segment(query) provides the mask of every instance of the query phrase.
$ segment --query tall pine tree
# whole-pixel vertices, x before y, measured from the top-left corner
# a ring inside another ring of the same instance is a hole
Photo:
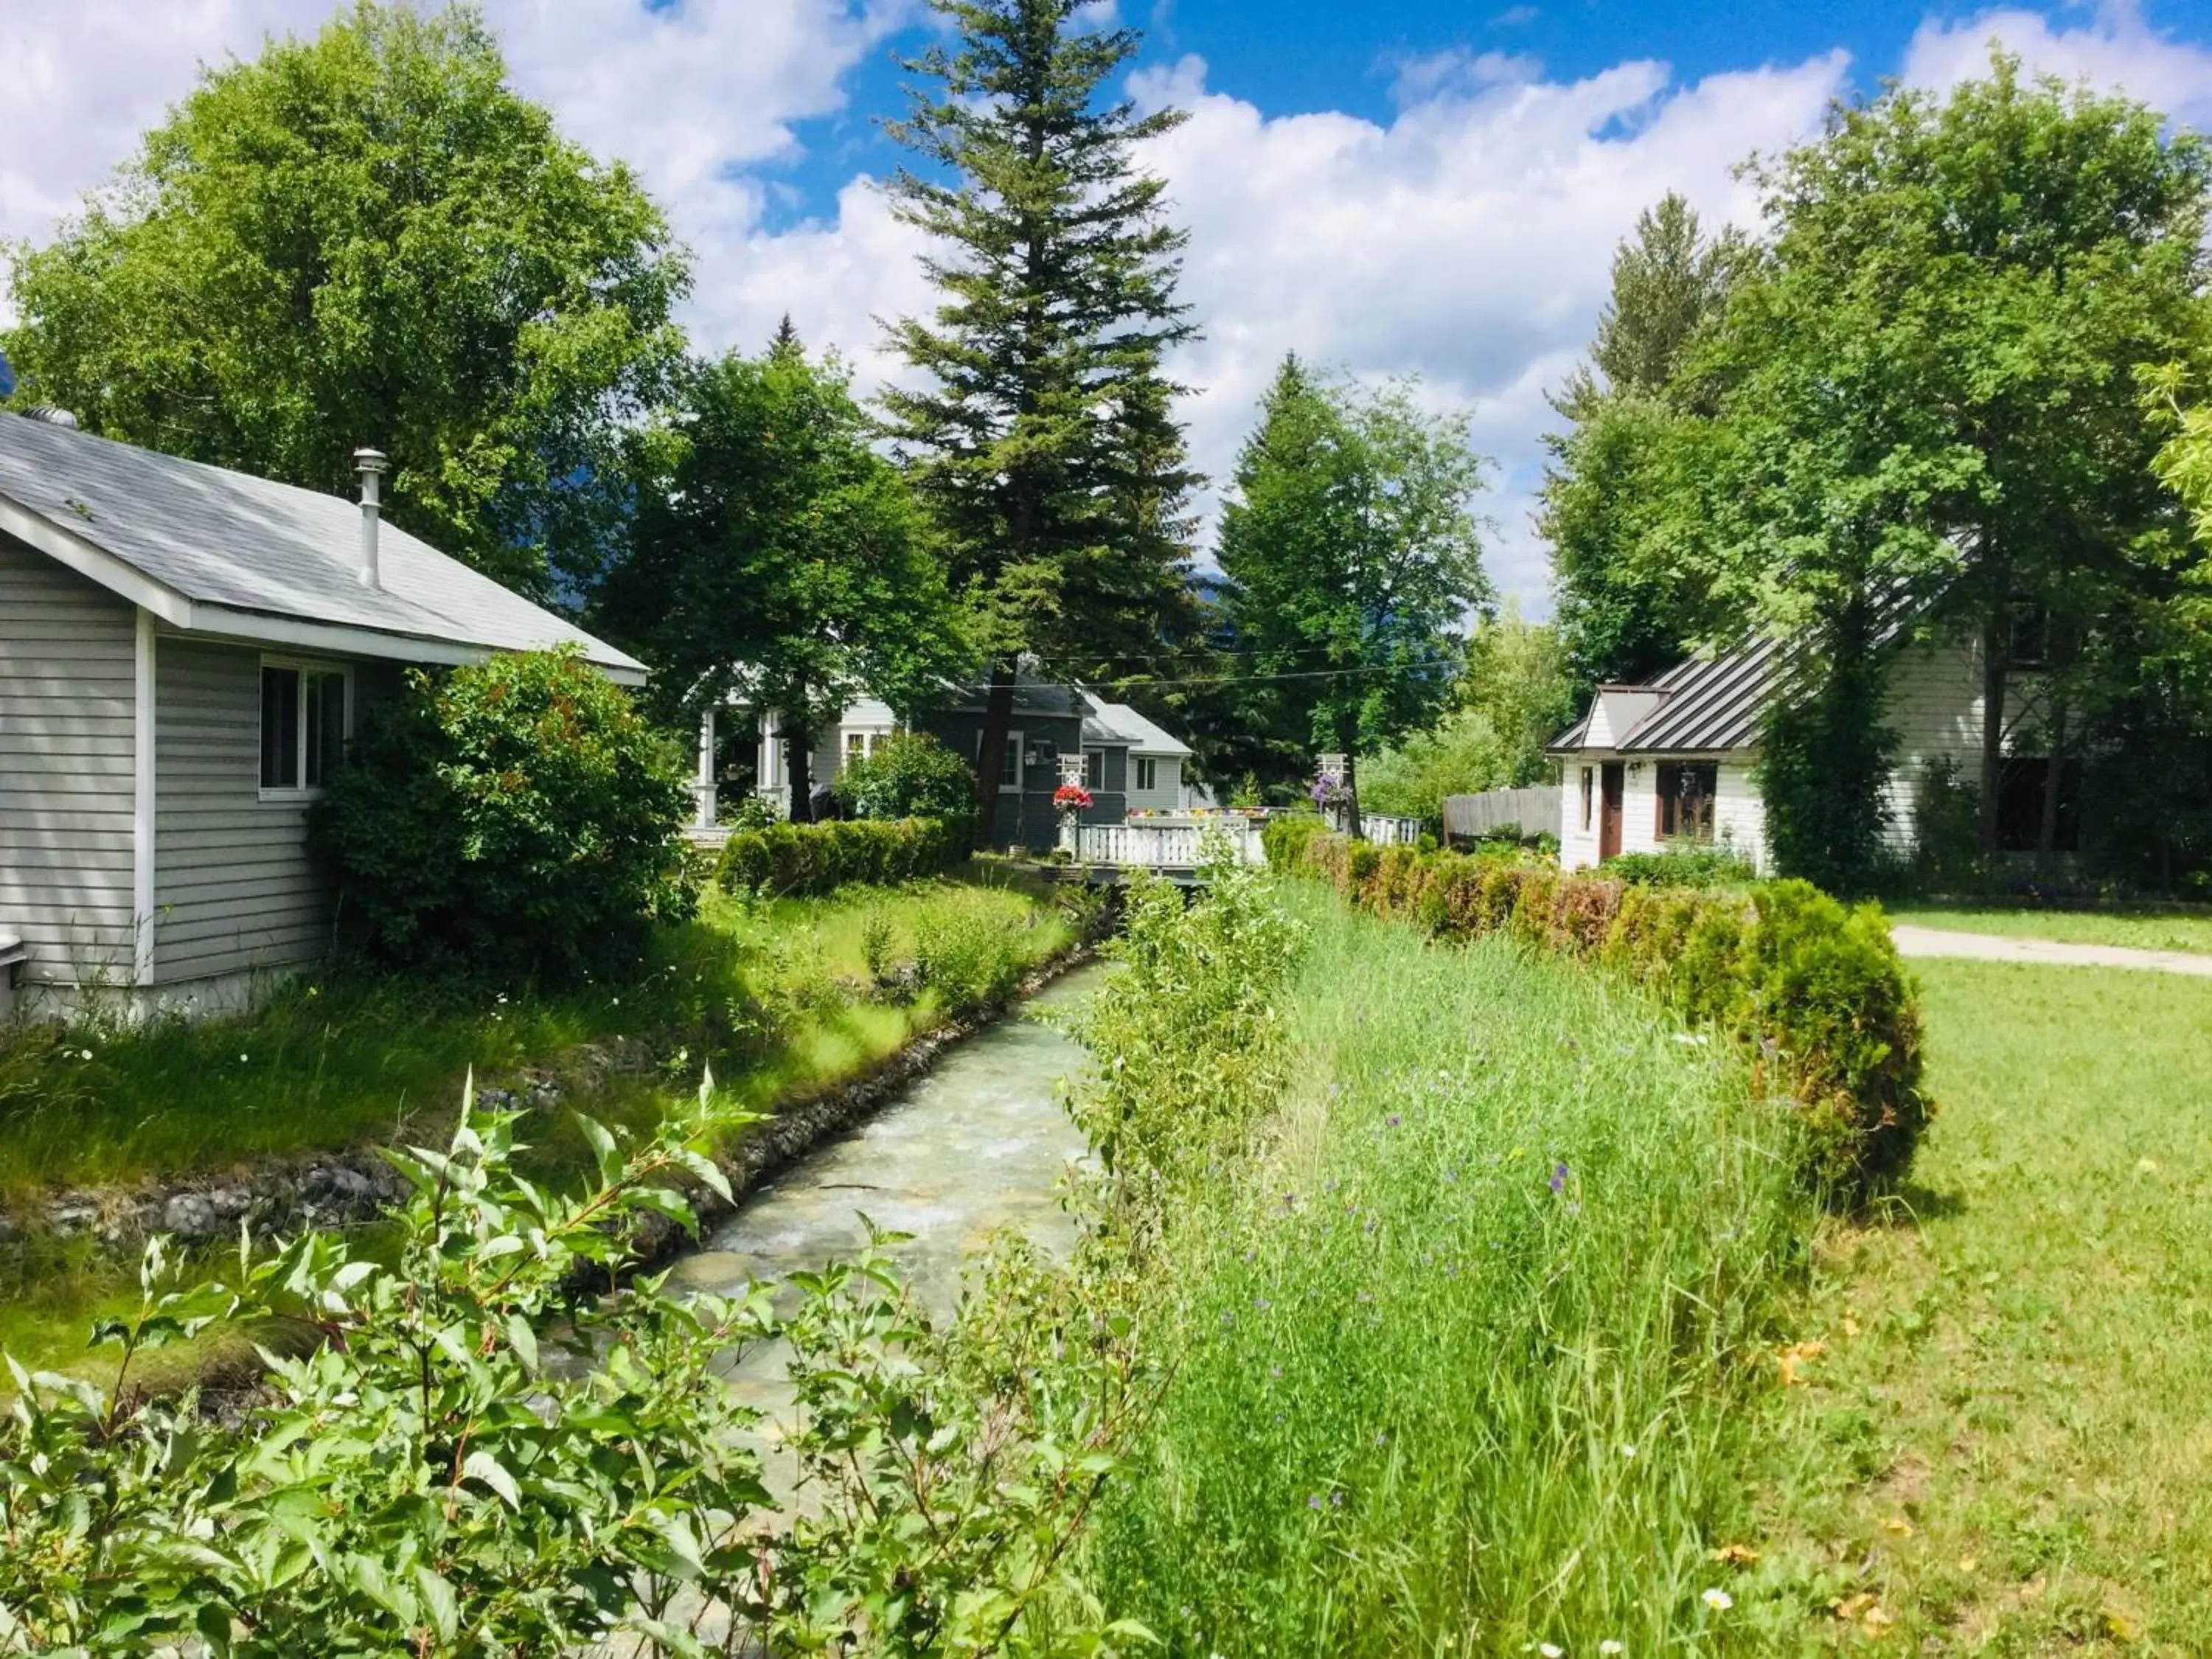
[[[927,267],[942,295],[932,315],[896,324],[891,341],[927,380],[884,394],[885,422],[950,543],[951,578],[991,664],[981,753],[1004,749],[1018,659],[1033,652],[1061,674],[1097,677],[1159,650],[1188,611],[1186,497],[1193,483],[1161,359],[1194,332],[1174,293],[1185,234],[1166,222],[1163,181],[1138,169],[1133,149],[1180,123],[1176,110],[1139,116],[1127,101],[1103,101],[1100,88],[1137,49],[1136,31],[1080,27],[1080,0],[933,0],[957,37],[906,64],[924,79],[908,118],[890,129],[927,167],[900,172],[890,186],[895,212],[938,241]],[[990,835],[996,769],[979,768],[979,835]]]

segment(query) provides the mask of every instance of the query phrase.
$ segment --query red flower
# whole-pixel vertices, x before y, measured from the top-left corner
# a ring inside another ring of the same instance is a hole
[[[1089,790],[1080,784],[1060,784],[1053,795],[1053,803],[1055,807],[1062,809],[1086,809],[1093,805],[1093,799]]]

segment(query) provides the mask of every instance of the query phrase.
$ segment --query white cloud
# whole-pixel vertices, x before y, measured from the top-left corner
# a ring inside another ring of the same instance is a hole
[[[2072,27],[2057,27],[2047,15],[2021,9],[1993,9],[1955,23],[1930,17],[1916,32],[1906,56],[1903,78],[1916,84],[1944,88],[1987,72],[1989,44],[1995,38],[2022,58],[2028,70],[2087,81],[2100,88],[2118,88],[2176,119],[2201,129],[2212,126],[2212,51],[2163,35],[2145,25],[2136,5],[2120,1],[2101,6],[2091,19]]]
[[[1193,58],[1134,78],[1140,100],[1181,104],[1192,117],[1148,158],[1170,180],[1176,219],[1193,228],[1183,289],[1207,336],[1178,356],[1195,460],[1217,479],[1227,472],[1259,395],[1285,349],[1366,379],[1418,372],[1435,400],[1472,409],[1477,441],[1499,461],[1493,570],[1503,586],[1543,609],[1544,558],[1528,523],[1549,411],[1544,401],[1583,351],[1607,287],[1610,252],[1644,206],[1677,188],[1711,221],[1750,222],[1756,204],[1730,169],[1750,151],[1778,149],[1814,132],[1828,100],[1848,87],[1843,52],[1682,83],[1662,63],[1630,62],[1577,81],[1551,79],[1527,57],[1462,51],[1401,64],[1387,122],[1329,112],[1268,118],[1253,103],[1209,86],[1206,64]],[[810,341],[845,349],[866,388],[892,373],[874,322],[928,306],[920,243],[866,178],[849,181],[822,221],[770,231],[762,216],[798,121],[842,109],[852,67],[920,10],[919,0],[691,0],[657,11],[631,0],[489,0],[520,87],[552,102],[565,130],[595,150],[635,162],[699,255],[700,282],[689,320],[706,349],[757,342],[788,311]],[[195,64],[253,52],[264,32],[316,27],[331,0],[85,0],[52,6],[6,4],[9,84],[0,100],[0,237],[42,237],[191,83]],[[1906,77],[1937,86],[1979,71],[1993,33],[2039,67],[2113,83],[2198,124],[2212,117],[2212,52],[2163,39],[2122,8],[2061,27],[2032,11],[1995,10],[1959,24],[1929,21],[1913,36]]]
[[[765,191],[745,170],[792,151],[793,122],[843,107],[843,78],[862,55],[917,11],[919,0],[693,0],[653,10],[636,0],[491,0],[487,9],[520,89],[553,104],[567,133],[599,154],[618,155],[637,166],[711,271],[757,223]],[[332,0],[98,0],[70,4],[9,0],[5,34],[7,83],[0,96],[0,240],[40,240],[135,150],[138,136],[191,89],[199,67],[254,54],[268,34],[310,33],[333,13]]]

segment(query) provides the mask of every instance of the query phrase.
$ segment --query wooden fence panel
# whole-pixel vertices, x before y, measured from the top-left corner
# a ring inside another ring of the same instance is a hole
[[[1561,792],[1558,786],[1534,786],[1522,788],[1494,790],[1475,794],[1448,796],[1443,801],[1443,819],[1447,840],[1472,838],[1510,825],[1516,825],[1528,836],[1540,833],[1559,834]]]

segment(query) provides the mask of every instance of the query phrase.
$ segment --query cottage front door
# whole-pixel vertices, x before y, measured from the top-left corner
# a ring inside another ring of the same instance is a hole
[[[1625,779],[1624,763],[1604,763],[1601,769],[1601,805],[1599,840],[1599,857],[1601,863],[1619,854],[1622,849]]]

